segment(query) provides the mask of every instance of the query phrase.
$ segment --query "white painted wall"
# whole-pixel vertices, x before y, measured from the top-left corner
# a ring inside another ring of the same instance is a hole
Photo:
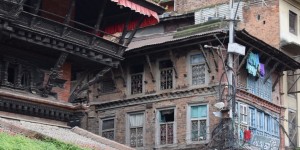
[[[288,42],[294,42],[300,44],[300,3],[297,3],[296,0],[281,0],[279,1],[280,17],[280,36],[281,40],[284,40]],[[290,10],[297,14],[297,35],[290,33],[289,28],[289,10]]]

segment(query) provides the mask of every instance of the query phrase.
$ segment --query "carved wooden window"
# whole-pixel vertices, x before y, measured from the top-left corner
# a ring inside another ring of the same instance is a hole
[[[171,60],[164,60],[159,62],[160,76],[160,89],[163,90],[168,89],[172,89],[173,87],[173,74],[174,76],[173,64]]]
[[[191,125],[191,141],[205,141],[207,138],[207,105],[198,105],[196,106],[191,106],[191,113],[190,111],[191,119],[190,117]]]
[[[272,101],[272,83],[271,76],[264,84],[264,77],[258,77],[258,79],[257,79],[251,75],[250,74],[247,78],[247,87],[249,92],[266,100],[271,101]]]
[[[30,81],[31,83],[30,79],[31,81],[30,74],[28,71],[23,71],[22,75],[21,76],[21,86],[25,88],[29,87],[30,85]]]
[[[115,81],[114,83],[113,79],[105,79],[101,81],[100,86],[101,89],[100,90],[101,93],[110,93],[115,91],[116,90]]]
[[[102,122],[102,136],[108,139],[114,140],[115,135],[114,134],[114,119],[112,118],[108,119],[103,119]]]
[[[139,94],[143,92],[143,78],[144,66],[142,65],[135,65],[130,68],[131,80],[131,94]]]
[[[144,115],[143,113],[139,113],[137,114],[130,114],[129,117],[129,138],[130,146],[133,147],[143,147],[143,133],[144,119]]]
[[[205,84],[205,73],[206,75],[205,61],[203,55],[199,54],[195,54],[197,55],[191,55],[190,58],[191,75],[192,85],[200,85]]]
[[[297,34],[297,14],[291,11],[289,11],[289,31],[294,34]]]
[[[174,140],[174,109],[168,109],[170,110],[165,110],[159,111],[159,131],[160,145],[173,144]]]

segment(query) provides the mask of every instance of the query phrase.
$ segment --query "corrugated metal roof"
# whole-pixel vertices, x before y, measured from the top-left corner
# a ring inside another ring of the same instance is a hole
[[[227,30],[223,29],[218,29],[216,30],[199,33],[193,35],[177,38],[173,38],[174,34],[175,33],[165,34],[160,34],[144,37],[137,38],[132,41],[129,45],[126,51],[132,51],[132,50],[144,47],[156,45],[163,44],[170,42],[179,41],[179,40],[194,37],[196,37],[208,34],[219,33],[226,31],[227,33]]]

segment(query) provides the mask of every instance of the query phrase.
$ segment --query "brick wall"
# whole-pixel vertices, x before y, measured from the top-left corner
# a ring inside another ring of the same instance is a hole
[[[272,2],[268,2],[268,7],[259,5],[250,5],[250,7],[244,7],[244,22],[239,23],[239,28],[242,29],[244,28],[252,35],[276,48],[279,48],[280,42],[280,32],[279,11],[279,3],[277,0]]]
[[[212,112],[217,111],[213,105],[215,103],[216,97],[207,95],[202,97],[196,96],[186,97],[188,98],[173,99],[152,103],[152,108],[147,109],[145,105],[138,105],[121,108],[107,111],[99,111],[98,116],[99,120],[109,115],[115,116],[115,141],[120,142],[118,143],[126,144],[126,115],[131,112],[145,112],[145,130],[144,141],[145,149],[153,149],[155,145],[156,133],[156,129],[155,124],[157,119],[156,117],[157,109],[166,108],[175,108],[176,124],[176,130],[177,130],[176,134],[177,138],[175,142],[177,143],[177,148],[192,148],[198,145],[186,145],[187,121],[187,108],[190,103],[203,104],[208,104],[209,112],[209,127],[210,125],[209,131],[212,131],[215,124],[219,123],[219,118],[215,117]],[[164,147],[160,149],[174,149],[174,147]],[[100,125],[97,122],[95,126]]]

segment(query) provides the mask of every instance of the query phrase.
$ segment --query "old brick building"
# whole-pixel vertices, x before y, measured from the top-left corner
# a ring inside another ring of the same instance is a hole
[[[226,79],[222,75],[224,70],[228,37],[227,25],[224,21],[216,20],[210,20],[208,15],[199,20],[197,13],[187,13],[183,15],[170,16],[163,18],[161,23],[156,26],[139,30],[124,55],[125,59],[118,69],[114,69],[103,77],[97,85],[90,89],[90,110],[82,121],[82,125],[89,130],[108,138],[135,148],[154,149],[182,149],[217,148],[222,149],[225,144],[224,138],[230,139],[234,137],[226,137],[227,133],[220,118],[213,114],[220,111],[214,106],[217,102],[225,101],[226,85]],[[239,18],[244,19],[239,25],[247,30],[237,30],[235,36],[236,43],[246,46],[246,56],[235,56],[234,70],[236,74],[236,106],[235,115],[238,119],[236,121],[236,127],[238,135],[245,130],[251,130],[253,137],[250,143],[243,146],[263,148],[266,144],[270,148],[278,149],[280,144],[284,146],[284,134],[280,127],[283,122],[280,118],[284,117],[283,99],[281,95],[283,82],[280,78],[283,71],[299,69],[300,64],[289,56],[278,49],[278,37],[263,35],[253,29],[256,27],[245,23],[250,20],[244,11],[251,11],[252,9],[246,9],[246,5],[240,5],[243,10],[239,12]],[[265,66],[263,75],[253,75],[251,69],[246,69],[250,55],[256,55],[261,63]],[[264,28],[266,34],[278,34],[277,31],[268,30]],[[196,7],[203,12],[192,0],[190,9]],[[263,7],[253,4],[253,8],[263,9]],[[205,48],[205,45],[216,47],[214,48]],[[243,136],[236,136],[235,138],[243,139]],[[210,12],[211,7],[205,7]],[[268,39],[262,41],[263,36]],[[273,27],[265,22],[266,26]]]
[[[43,123],[62,126],[79,126],[81,114],[88,108],[83,104],[87,99],[88,87],[96,83],[101,76],[112,68],[117,67],[123,58],[122,56],[126,47],[130,42],[138,27],[144,27],[153,25],[159,22],[158,14],[162,13],[164,9],[153,3],[147,1],[91,0],[87,1],[77,0],[0,0],[0,7],[0,113],[0,117],[21,120]]]
[[[220,53],[226,58],[224,50],[220,52],[214,49],[206,49],[204,45],[220,46],[226,49],[227,37],[226,22],[208,21],[218,18],[229,19],[228,0],[175,0],[163,0],[159,2],[170,11],[175,11],[164,15],[163,22],[154,27],[138,31],[136,37],[125,53],[125,59],[120,68],[112,71],[96,85],[90,89],[94,94],[90,94],[91,110],[83,121],[83,126],[92,131],[106,137],[133,147],[142,147],[146,149],[175,149],[194,148],[221,145],[222,138],[218,138],[218,131],[224,131],[220,126],[221,119],[212,113],[218,111],[213,105],[221,100],[219,82],[224,68]],[[239,21],[236,27],[237,31],[235,38],[237,43],[246,46],[246,56],[235,57],[235,68],[237,89],[236,100],[236,134],[246,129],[252,130],[252,139],[247,145],[240,144],[245,147],[257,147],[278,148],[282,149],[286,146],[293,147],[297,146],[299,140],[297,132],[298,96],[294,94],[297,90],[298,84],[294,85],[297,75],[294,71],[299,68],[299,63],[290,58],[298,55],[299,43],[299,26],[298,22],[299,8],[299,2],[295,0],[251,0],[234,3],[234,7],[238,8],[236,17]],[[246,67],[251,54],[258,54],[259,62],[265,66],[265,74],[254,77]],[[243,139],[242,135],[235,138]],[[222,132],[221,136],[227,134]]]

